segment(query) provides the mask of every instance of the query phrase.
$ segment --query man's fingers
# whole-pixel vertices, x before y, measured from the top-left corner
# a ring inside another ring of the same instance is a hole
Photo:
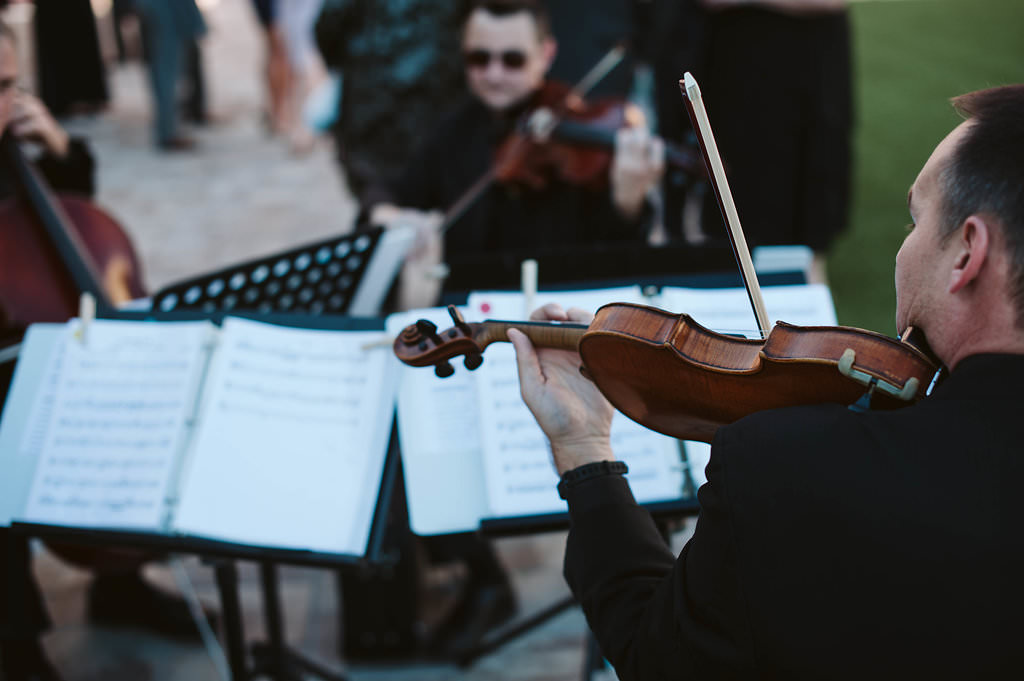
[[[564,309],[558,303],[548,303],[534,310],[528,318],[532,321],[566,321],[568,318]]]
[[[576,307],[572,307],[567,312],[567,320],[576,323],[590,324],[595,316],[592,313],[584,309]]]
[[[537,354],[529,338],[519,330],[514,328],[508,330],[507,335],[509,340],[515,349],[517,366],[521,389],[524,396],[532,389],[543,382],[543,376]]]

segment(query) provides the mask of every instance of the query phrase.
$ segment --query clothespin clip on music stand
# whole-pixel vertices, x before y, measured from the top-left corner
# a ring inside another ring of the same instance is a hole
[[[83,292],[80,297],[79,304],[79,326],[74,333],[75,337],[84,347],[88,344],[87,340],[92,323],[95,319],[96,315],[96,299],[91,293]]]

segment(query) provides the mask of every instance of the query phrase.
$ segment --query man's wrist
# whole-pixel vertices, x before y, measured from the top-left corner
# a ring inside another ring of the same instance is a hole
[[[569,443],[551,443],[552,456],[558,473],[561,475],[568,471],[590,463],[606,460],[614,460],[615,456],[607,439],[596,439],[592,441],[576,441]]]

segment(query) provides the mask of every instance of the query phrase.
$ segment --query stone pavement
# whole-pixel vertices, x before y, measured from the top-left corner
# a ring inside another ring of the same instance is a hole
[[[138,62],[111,65],[109,74],[113,100],[108,112],[65,121],[69,130],[89,137],[99,164],[99,203],[118,218],[133,239],[143,265],[145,283],[152,292],[171,282],[252,257],[267,254],[349,230],[356,209],[336,166],[328,139],[321,139],[309,155],[295,157],[282,140],[269,137],[262,122],[261,41],[248,0],[207,0],[204,5],[211,32],[204,44],[204,61],[217,125],[191,130],[201,143],[195,152],[169,154],[156,152],[151,142],[147,76]],[[222,678],[216,655],[198,644],[186,644],[135,631],[108,629],[89,624],[83,611],[89,574],[71,567],[39,549],[35,566],[54,619],[54,629],[43,639],[57,666],[69,681],[211,681]],[[549,681],[581,678],[585,622],[574,608],[463,671],[451,665],[381,665],[349,668],[352,681],[459,679],[486,681]],[[338,596],[333,573],[324,569],[286,567],[281,572],[286,638],[293,647],[332,665],[344,667],[338,651]],[[560,573],[564,533],[498,540],[498,551],[513,575],[524,613],[529,613],[568,594]],[[240,564],[245,631],[249,641],[265,638],[256,566]],[[205,602],[218,603],[212,569],[187,556],[181,559],[198,594]],[[150,578],[173,589],[177,580],[168,565],[153,565],[146,569]]]

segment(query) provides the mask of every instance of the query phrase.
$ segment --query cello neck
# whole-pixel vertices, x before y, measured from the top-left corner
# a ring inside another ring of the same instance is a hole
[[[693,128],[696,133],[712,186],[728,232],[729,237],[753,311],[763,339],[770,328],[770,323],[752,261],[715,139],[703,104],[699,86],[688,71],[679,84]]]
[[[56,250],[72,281],[80,292],[93,294],[100,311],[113,310],[113,305],[104,287],[96,264],[59,203],[46,183],[24,156],[16,139],[9,133],[0,137],[0,148],[18,194],[26,203],[30,211],[38,220],[50,242]]]

